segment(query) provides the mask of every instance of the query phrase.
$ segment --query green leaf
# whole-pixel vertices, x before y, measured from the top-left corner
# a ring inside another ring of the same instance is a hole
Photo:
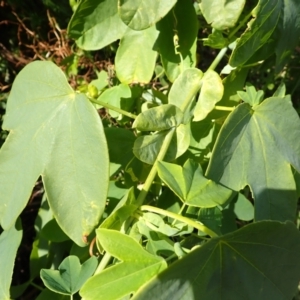
[[[98,264],[97,258],[93,256],[81,265],[78,256],[69,256],[65,258],[58,268],[58,270],[42,269],[40,273],[42,280],[46,287],[55,292],[61,294],[72,295],[78,291],[89,277],[94,273]]]
[[[246,0],[235,0],[231,1],[223,0],[202,0],[200,4],[200,8],[204,17],[209,24],[214,28],[218,30],[224,30],[229,28],[234,27],[244,7]]]
[[[123,23],[118,14],[118,0],[86,0],[84,1],[80,1],[79,5],[71,19],[68,26],[68,33],[71,38],[75,39],[78,46],[83,49],[88,50],[97,50],[102,48],[123,37],[124,34],[128,27]]]
[[[138,300],[149,299],[149,294],[154,299],[166,300],[170,299],[177,300],[200,299],[241,299],[246,295],[248,299],[264,300],[269,299],[292,299],[297,289],[300,276],[300,260],[299,256],[300,246],[300,235],[294,224],[266,221],[248,225],[237,231],[211,240],[202,246],[196,249],[172,265],[166,270],[154,278],[146,285],[141,287],[133,299]],[[285,280],[281,277],[285,274]]]
[[[6,116],[2,127],[11,131],[0,152],[0,192],[1,196],[0,211],[1,225],[5,229],[11,226],[26,205],[36,181],[41,174],[42,176],[49,204],[58,223],[65,233],[79,245],[84,246],[83,237],[88,235],[98,223],[105,207],[108,182],[108,158],[107,147],[101,121],[93,106],[84,95],[75,93],[69,85],[62,71],[51,62],[41,62],[37,61],[28,65],[20,72],[15,81],[8,101]]]
[[[119,0],[119,13],[121,18],[126,25],[135,30],[142,30],[147,28],[151,26],[164,17],[171,9],[175,4],[177,0],[167,0],[163,1],[157,0],[148,0],[144,1],[138,0]]]
[[[195,68],[191,68],[186,70],[182,73],[180,75],[174,82],[170,90],[169,95],[169,104],[173,104],[182,109],[184,108],[185,104],[191,102],[201,87],[202,80],[203,74],[201,70]]]
[[[140,160],[148,164],[154,164],[158,154],[163,144],[165,138],[169,131],[165,130],[152,135],[147,135],[138,137],[134,143],[133,152],[136,157]],[[176,128],[176,133],[172,139],[169,147],[165,156],[164,160],[168,161],[172,161],[183,154],[187,149],[189,145],[190,138],[188,129],[186,125],[182,124]]]
[[[300,133],[300,123],[299,118],[291,103],[290,95],[285,97],[273,97],[265,100],[259,105],[252,108],[246,103],[238,106],[227,118],[219,134],[207,172],[207,176],[234,190],[238,191],[249,185],[254,196],[255,202],[255,219],[294,220],[297,200],[295,183],[289,163],[298,171],[300,170],[300,147],[298,140]]]
[[[236,201],[232,201],[233,206],[234,204],[234,212],[237,218],[241,220],[248,221],[249,221],[253,220],[254,216],[254,208],[252,204],[242,193],[238,193],[238,196]],[[231,204],[231,203],[229,204],[230,206]]]
[[[276,46],[276,51],[275,49],[276,57],[276,72],[280,72],[288,61],[292,55],[294,49],[298,43],[300,32],[300,15],[299,13],[300,9],[300,5],[299,1],[293,0],[283,0],[283,23],[281,28],[280,37]]]
[[[117,231],[105,229],[97,229],[96,232],[98,240],[106,251],[111,255],[122,261],[96,275],[89,279],[81,289],[80,294],[85,300],[108,299],[115,300],[135,292],[140,286],[167,267],[166,262],[161,258],[153,255],[144,250],[140,244],[137,241],[130,237]]]
[[[180,166],[160,161],[158,163],[158,173],[160,177],[177,196],[185,203],[192,206],[201,207],[214,207],[224,203],[232,196],[232,191],[204,177],[203,172],[200,165],[189,159],[185,164],[183,168]]]
[[[207,38],[203,39],[203,45],[206,46],[217,49],[221,49],[225,47],[229,44],[229,41],[223,36],[222,31],[217,30],[213,30],[212,32]]]
[[[213,110],[216,103],[222,99],[224,89],[222,81],[220,77],[216,72],[212,70],[208,70],[204,75],[202,79],[202,85],[200,93],[194,112],[194,121],[200,121],[206,118],[209,112]]]
[[[56,293],[51,291],[52,290],[44,289],[38,296],[36,299],[37,300],[50,300],[48,299],[55,300],[70,300],[70,296],[59,294]]]
[[[139,232],[147,238],[147,241],[146,250],[155,255],[162,255],[169,256],[173,254],[174,252],[174,243],[165,235],[160,232],[150,230],[143,220],[139,219],[140,220],[136,223],[138,227]]]
[[[187,68],[195,67],[197,63],[196,52],[197,45],[198,23],[197,17],[192,1],[178,0],[175,6],[156,26],[159,31],[159,35],[153,48],[160,53],[163,66],[168,79],[172,82],[179,76],[181,72]],[[179,46],[178,50],[181,54],[183,59],[183,64],[181,64],[181,60],[179,55],[175,53],[174,39],[175,29],[179,39]]]
[[[180,125],[183,119],[183,115],[181,111],[177,106],[170,104],[167,104],[155,107],[154,107],[147,110],[138,115],[133,124],[132,127],[138,130],[143,131],[160,131],[169,129]]]
[[[264,95],[264,93],[262,90],[256,91],[255,87],[251,85],[246,85],[246,92],[240,91],[237,92],[238,96],[245,102],[249,104],[251,106],[259,105],[263,99]]]
[[[8,300],[12,298],[10,298],[10,287],[12,279],[13,272],[15,259],[19,245],[20,245],[22,237],[22,232],[19,220],[16,225],[8,229],[3,231],[0,236],[0,254],[1,252],[0,261],[1,268],[0,285],[0,298],[4,300]]]
[[[57,223],[58,222],[54,219],[51,219],[45,226],[44,225],[40,233],[41,236],[45,239],[50,241],[57,242],[57,243],[65,241],[69,239],[69,238],[61,229]]]
[[[123,83],[131,84],[132,83],[149,83],[153,75],[156,60],[157,56],[157,52],[153,50],[153,45],[157,38],[159,31],[158,33],[157,29],[153,26],[149,28],[141,31],[137,31],[128,29],[122,39],[121,39],[119,47],[116,54],[115,60],[116,70],[116,74],[119,80]]]
[[[122,109],[127,111],[131,108],[133,101],[131,97],[131,91],[130,87],[126,84],[122,84],[115,86],[106,90],[99,96],[97,100],[105,102]],[[118,118],[121,114],[111,109],[109,109],[109,114],[114,118]]]
[[[230,58],[229,62],[231,66],[235,67],[243,64],[252,57],[254,53],[267,43],[269,39],[272,35],[276,28],[280,20],[282,8],[282,0],[260,0],[258,4],[253,11],[252,14],[254,18],[248,24],[248,28],[240,38]]]

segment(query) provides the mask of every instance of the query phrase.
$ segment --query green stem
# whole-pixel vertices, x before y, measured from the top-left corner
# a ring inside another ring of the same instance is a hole
[[[185,202],[180,209],[178,213],[178,215],[182,215],[182,213],[184,209],[186,206]],[[173,220],[172,225],[175,225],[177,220],[175,218],[174,221]]]
[[[30,285],[31,285],[37,289],[41,291],[42,291],[45,289],[41,287],[33,282],[31,282]]]
[[[226,111],[232,111],[236,108],[234,107],[232,107],[220,106],[215,106],[216,111],[217,110]]]
[[[212,63],[209,67],[208,70],[214,70],[220,62],[225,55],[228,49],[228,47],[223,47],[225,48],[222,48]]]
[[[144,211],[148,211],[160,214],[165,216],[170,217],[187,224],[203,232],[212,237],[216,237],[218,236],[215,232],[211,230],[201,223],[194,221],[188,218],[174,213],[169,211],[164,210],[159,208],[146,205],[142,205],[140,208],[140,210]]]
[[[163,160],[168,149],[176,129],[175,127],[170,129],[165,138],[162,146],[159,152],[155,162],[152,167],[148,176],[144,184],[143,188],[139,194],[138,199],[137,197],[136,203],[138,206],[142,205],[155,177],[157,173],[157,165],[158,161],[162,161]]]
[[[100,272],[104,270],[110,261],[112,257],[109,253],[106,252],[100,262],[95,272],[95,275],[100,273]]]
[[[137,117],[137,116],[126,111],[120,108],[114,106],[108,103],[98,100],[96,100],[92,98],[88,98],[91,102],[102,106],[106,108],[111,109],[119,113],[129,117],[129,118],[136,119]]]

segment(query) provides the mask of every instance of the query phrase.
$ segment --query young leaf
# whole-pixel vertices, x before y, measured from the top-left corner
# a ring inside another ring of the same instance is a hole
[[[181,110],[177,106],[170,104],[166,104],[160,106],[154,107],[147,110],[138,115],[133,124],[132,127],[137,129],[141,131],[160,131],[170,129],[170,128],[179,126],[181,124],[183,117]]]
[[[283,2],[282,0],[259,0],[258,4],[252,13],[254,18],[248,23],[248,27],[247,29],[238,41],[237,45],[232,54],[229,62],[232,67],[243,65],[247,60],[251,58],[255,52],[267,43],[272,34],[276,28],[278,23],[280,20]]]
[[[71,19],[68,26],[68,33],[71,38],[75,39],[78,46],[83,49],[88,50],[97,50],[102,48],[123,37],[124,34],[128,27],[123,23],[118,14],[118,0],[101,0],[103,1],[88,0],[84,1],[80,1],[79,5]]]
[[[0,299],[7,300],[11,299],[10,294],[10,287],[12,278],[15,259],[19,245],[20,245],[22,237],[22,232],[19,220],[16,225],[8,229],[3,231],[0,236],[0,251],[1,255],[0,260],[1,269],[0,284]]]
[[[41,277],[46,287],[55,292],[61,294],[72,295],[78,291],[89,277],[95,272],[98,262],[97,258],[93,256],[86,261],[81,265],[78,256],[68,256],[60,265],[57,270],[46,269],[42,269],[40,273]]]
[[[265,100],[259,105],[252,108],[246,103],[239,105],[227,118],[219,134],[207,171],[207,176],[234,190],[239,191],[249,184],[255,199],[255,219],[291,220],[295,218],[297,200],[295,183],[289,163],[298,171],[300,171],[300,147],[298,140],[300,133],[300,123],[299,118],[291,103],[290,96],[274,98],[274,97]]]
[[[179,198],[185,203],[192,206],[201,207],[214,207],[224,203],[232,196],[232,191],[204,177],[201,167],[198,163],[193,162],[192,160],[188,160],[183,167],[177,165],[164,162],[158,162],[158,173],[160,177]]]
[[[206,118],[209,112],[213,110],[216,103],[222,99],[224,89],[222,81],[220,77],[216,72],[212,70],[208,70],[204,75],[202,79],[202,87],[200,93],[194,112],[194,121],[200,121]]]
[[[158,21],[164,17],[172,8],[176,2],[176,0],[167,0],[163,1],[157,0],[148,0],[144,1],[134,0],[120,0],[119,5],[119,13],[121,18],[126,25],[134,30],[142,30],[147,28],[153,25]]]
[[[51,62],[41,62],[37,61],[28,65],[20,72],[15,81],[7,105],[7,113],[2,127],[11,131],[0,152],[0,193],[1,197],[0,210],[1,225],[5,230],[12,225],[27,203],[33,187],[40,174],[43,180],[49,204],[58,223],[65,233],[79,245],[84,246],[83,237],[88,235],[98,223],[105,207],[108,182],[108,156],[106,142],[101,121],[94,108],[84,95],[75,93],[69,85],[62,71]]]
[[[264,95],[264,93],[262,90],[256,91],[255,87],[251,85],[246,85],[246,92],[242,91],[237,91],[238,96],[245,102],[249,104],[251,106],[255,106],[260,104],[263,99]]]
[[[225,47],[229,44],[229,41],[223,36],[222,31],[217,30],[213,30],[212,32],[207,38],[203,39],[203,45],[206,46],[217,49],[221,49]]]
[[[117,51],[115,59],[116,69],[116,74],[119,80],[123,83],[129,84],[134,83],[149,83],[153,75],[154,70],[155,66],[155,62],[157,57],[157,52],[153,50],[153,45],[157,38],[159,31],[153,26],[149,28],[141,31],[137,31],[128,29],[123,37],[120,42],[120,45]]]
[[[165,130],[152,135],[141,136],[137,138],[134,144],[133,151],[134,155],[140,160],[148,164],[154,164],[158,154],[163,144],[165,138],[169,131]],[[173,137],[164,159],[167,161],[172,161],[184,153],[187,149],[189,145],[190,139],[189,133],[187,125],[182,124],[176,128],[176,133]]]
[[[198,22],[193,2],[184,0],[178,0],[175,6],[156,26],[160,33],[153,48],[160,53],[163,66],[168,79],[172,82],[179,76],[181,72],[187,68],[195,67],[197,62],[196,53],[197,44]],[[175,52],[174,37],[175,29],[179,39],[179,46],[178,50],[181,54],[183,59],[183,63],[182,65],[180,56]]]
[[[150,294],[152,299],[166,300],[171,299],[177,300],[188,299],[242,299],[246,294],[248,299],[264,300],[269,299],[292,299],[299,283],[300,271],[300,235],[294,224],[266,221],[248,225],[233,233],[212,239],[201,247],[196,249],[172,265],[141,288],[133,298],[135,300],[148,300]],[[286,274],[285,280],[282,280],[282,274]]]
[[[111,300],[118,299],[134,292],[147,281],[167,267],[166,263],[162,258],[153,255],[144,250],[140,244],[132,238],[117,231],[105,229],[97,229],[96,231],[97,237],[103,248],[111,255],[122,261],[94,276],[87,281],[80,291],[80,295],[86,300],[111,299]]]
[[[223,0],[201,0],[200,7],[203,15],[207,22],[214,28],[221,31],[230,28],[234,26],[239,18],[240,15],[243,10],[246,0],[235,0],[231,1]]]

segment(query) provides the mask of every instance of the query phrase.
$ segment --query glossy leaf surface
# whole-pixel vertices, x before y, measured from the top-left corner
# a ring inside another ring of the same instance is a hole
[[[157,0],[119,0],[119,13],[121,18],[126,25],[135,30],[142,30],[147,28],[151,26],[159,20],[163,18],[168,12],[173,7],[177,0],[167,0],[163,1]]]
[[[62,71],[51,62],[41,62],[37,61],[30,64],[24,68],[16,78],[8,101],[7,112],[3,127],[10,131],[9,135],[0,152],[0,192],[1,196],[0,211],[1,224],[3,228],[10,228],[27,203],[33,187],[38,177],[42,176],[49,203],[57,222],[67,235],[80,245],[84,246],[83,237],[88,235],[99,221],[104,209],[108,182],[108,158],[107,147],[101,122],[94,108],[84,95],[75,93],[69,85]]]
[[[108,299],[115,300],[135,292],[139,287],[167,267],[166,262],[161,258],[153,255],[144,250],[140,244],[132,238],[117,231],[105,229],[97,229],[96,231],[97,237],[103,248],[111,255],[122,261],[121,262],[99,273],[87,281],[81,290],[80,294],[84,300]]]
[[[300,245],[300,235],[294,224],[265,221],[248,225],[237,231],[211,240],[199,248],[193,251],[171,266],[140,289],[133,299],[137,300],[156,299],[165,300],[172,299],[177,300],[202,299],[206,300],[215,299],[230,299],[237,300],[246,295],[250,299],[264,300],[269,299],[292,299],[297,288],[300,275],[300,261],[299,257]],[[282,280],[282,274],[286,274],[285,280]]]
[[[300,170],[300,145],[297,140],[300,135],[300,123],[299,118],[291,103],[290,96],[283,97],[265,99],[261,104],[252,108],[246,103],[238,106],[229,116],[219,134],[207,172],[207,176],[237,191],[249,184],[255,199],[255,220],[269,219],[278,220],[293,220],[296,212],[296,189],[290,165],[291,163],[296,170]]]

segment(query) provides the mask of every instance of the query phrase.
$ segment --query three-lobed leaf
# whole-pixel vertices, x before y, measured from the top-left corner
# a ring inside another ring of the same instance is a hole
[[[246,103],[239,105],[227,118],[219,134],[207,171],[207,176],[237,191],[249,184],[255,200],[255,220],[269,219],[285,221],[286,220],[294,220],[296,211],[297,196],[295,183],[290,164],[297,170],[300,171],[300,147],[298,140],[300,133],[300,123],[299,118],[291,103],[290,96],[268,98],[259,105],[252,108]]]
[[[43,281],[46,287],[53,291],[57,293],[63,294],[72,295],[78,291],[89,277],[94,273],[98,264],[98,259],[94,256],[90,258],[81,265],[78,257],[71,255],[64,259],[58,268],[58,270],[42,269],[40,273]]]
[[[188,160],[183,167],[177,165],[159,161],[158,164],[158,173],[160,177],[177,196],[185,203],[192,206],[201,207],[213,207],[224,204],[232,195],[232,191],[204,177],[202,169],[200,165],[191,160]]]
[[[30,64],[21,71],[14,82],[12,90],[8,100],[7,109],[3,127],[11,132],[0,151],[0,193],[1,197],[0,210],[0,218],[2,227],[6,229],[12,226],[18,216],[26,205],[34,185],[41,174],[50,206],[57,221],[66,234],[78,244],[83,246],[85,237],[89,235],[99,221],[105,206],[108,181],[108,151],[101,121],[94,108],[84,95],[75,93],[69,85],[62,71],[51,62],[41,62],[37,61]]]
[[[96,229],[97,238],[102,247],[111,255],[122,262],[108,268],[89,279],[84,285],[80,291],[80,295],[86,300],[107,299],[119,299],[137,291],[140,286],[167,267],[166,263],[162,258],[153,255],[149,253],[135,240],[133,238],[114,230],[102,229]]]

